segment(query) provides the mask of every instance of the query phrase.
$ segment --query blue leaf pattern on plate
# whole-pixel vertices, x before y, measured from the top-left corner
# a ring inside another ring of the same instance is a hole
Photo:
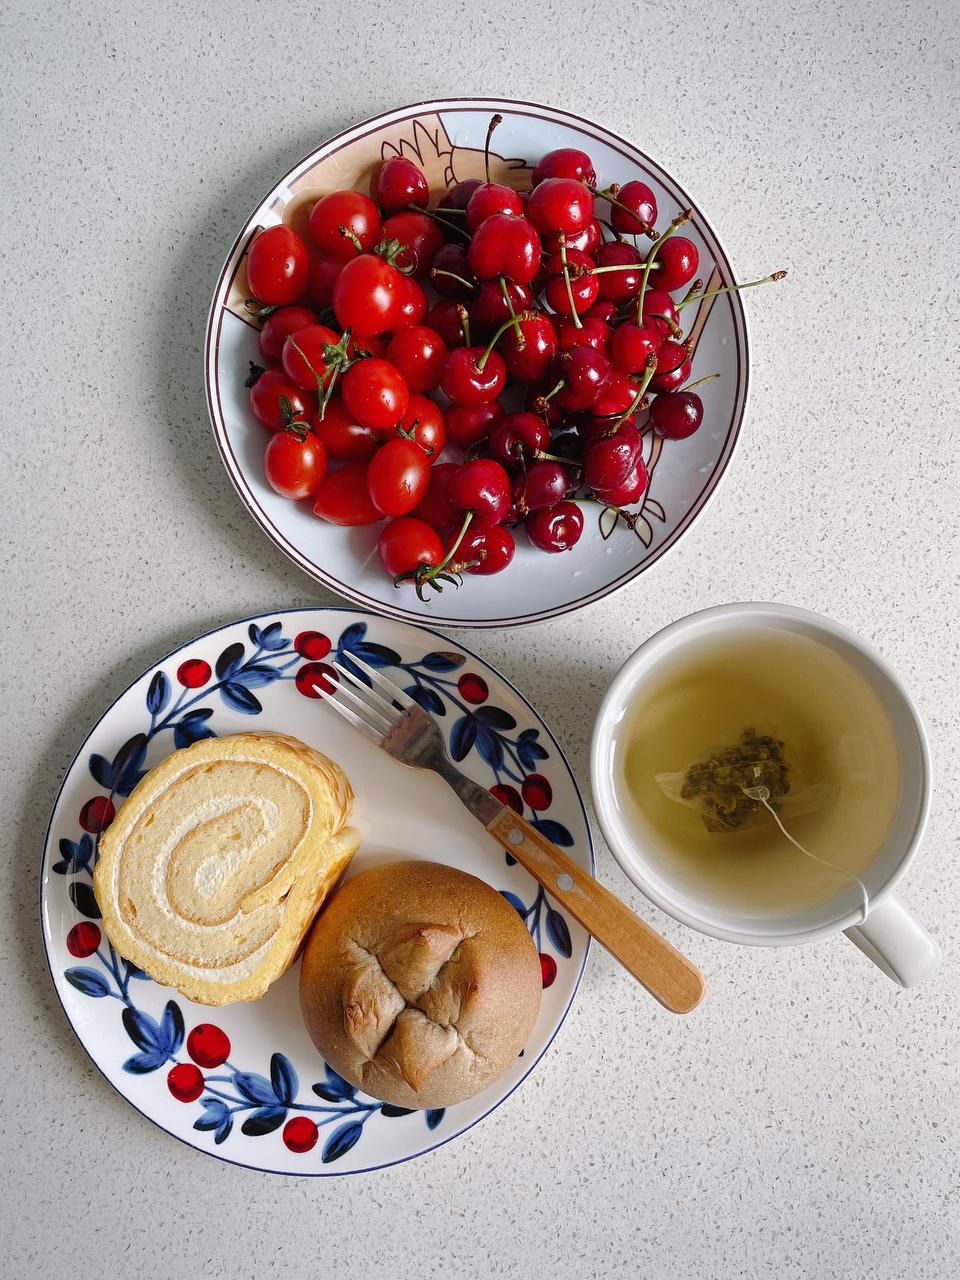
[[[168,703],[171,692],[170,682],[162,670],[158,670],[155,674],[150,683],[146,697],[147,710],[153,715],[159,714]]]
[[[73,987],[85,995],[96,998],[101,998],[110,994],[109,984],[100,973],[92,969],[84,967],[74,967],[65,971],[64,977]]]
[[[329,1163],[343,1156],[353,1147],[362,1135],[362,1123],[355,1121],[351,1121],[337,1128],[329,1137],[323,1148],[322,1159],[324,1163]]]
[[[271,1059],[271,1082],[275,1096],[279,1102],[285,1106],[291,1106],[299,1090],[299,1080],[296,1072],[292,1065],[286,1057],[279,1053],[274,1053]]]

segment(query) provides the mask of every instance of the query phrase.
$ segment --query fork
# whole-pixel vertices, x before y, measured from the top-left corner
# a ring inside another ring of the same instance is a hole
[[[439,725],[414,700],[379,671],[351,653],[349,661],[369,678],[370,687],[337,660],[333,664],[340,678],[335,688],[327,693],[324,701],[395,760],[411,767],[432,770],[448,783],[468,810],[521,865],[666,1008],[677,1013],[687,1013],[699,1003],[704,991],[704,979],[697,967],[514,810],[456,768],[448,758]]]

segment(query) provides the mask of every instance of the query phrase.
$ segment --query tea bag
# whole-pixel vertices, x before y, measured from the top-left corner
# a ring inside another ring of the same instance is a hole
[[[862,880],[838,865],[807,850],[787,831],[783,819],[814,811],[829,799],[830,789],[822,784],[810,782],[791,766],[785,744],[776,734],[747,726],[736,740],[725,740],[716,744],[702,757],[680,772],[655,774],[655,780],[667,796],[695,810],[709,832],[731,833],[772,819],[786,839],[807,857],[840,873],[858,884],[863,897],[863,919],[869,910],[868,892]]]

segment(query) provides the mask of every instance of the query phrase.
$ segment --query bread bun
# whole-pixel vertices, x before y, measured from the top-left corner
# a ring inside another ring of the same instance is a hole
[[[353,790],[339,765],[293,737],[261,732],[206,739],[174,753],[146,775],[125,802],[101,840],[93,883],[106,935],[119,952],[157,980],[201,1004],[216,1005],[257,999],[291,964],[318,909],[360,843],[357,831],[345,826],[353,807]]]
[[[344,1078],[377,1099],[411,1108],[442,1108],[473,1096],[500,1076],[524,1047],[536,1020],[543,988],[538,952],[519,914],[497,891],[475,876],[432,862],[408,861],[378,866],[361,872],[338,889],[317,919],[304,948],[300,980],[301,1008],[310,1036],[328,1064]]]

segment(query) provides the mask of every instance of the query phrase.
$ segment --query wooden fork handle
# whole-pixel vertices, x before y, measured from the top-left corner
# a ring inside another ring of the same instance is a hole
[[[506,805],[487,826],[487,830],[532,876],[666,1008],[677,1013],[687,1013],[698,1004],[704,994],[705,984],[701,973],[692,963],[609,891],[513,810]]]

